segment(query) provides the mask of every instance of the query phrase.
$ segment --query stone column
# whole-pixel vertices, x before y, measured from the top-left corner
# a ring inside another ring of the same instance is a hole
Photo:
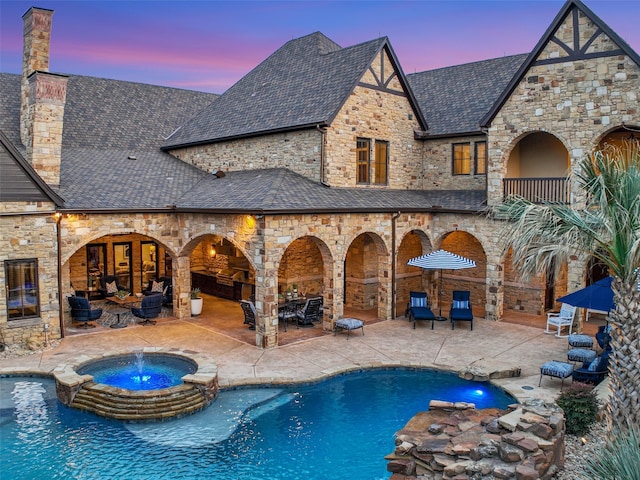
[[[189,318],[191,315],[190,298],[191,286],[191,279],[190,256],[178,256],[172,264],[173,270],[173,279],[174,301],[173,312],[176,317],[180,319]]]
[[[485,318],[489,320],[497,321],[503,318],[504,300],[504,270],[503,265],[504,259],[499,253],[498,249],[494,252],[486,251],[487,260],[486,263],[486,291]]]
[[[23,62],[21,92],[21,120],[20,129],[22,142],[26,146],[30,143],[28,130],[27,113],[29,105],[29,89],[28,78],[34,71],[49,72],[50,41],[52,18],[54,12],[50,10],[32,7],[23,15]]]
[[[28,78],[29,94],[29,101],[26,124],[28,136],[27,151],[27,157],[36,171],[48,185],[60,185],[60,169],[64,112],[68,77],[64,76],[42,72],[35,72]]]

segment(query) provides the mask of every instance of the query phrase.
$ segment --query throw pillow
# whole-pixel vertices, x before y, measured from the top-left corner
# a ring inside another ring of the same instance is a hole
[[[113,294],[117,292],[118,290],[116,283],[116,281],[112,281],[114,282],[106,283],[106,288],[107,294]]]
[[[419,297],[421,298],[416,297],[412,297],[411,300],[411,307],[425,307],[426,305],[426,298],[424,297]]]
[[[593,372],[598,370],[598,367],[600,362],[600,358],[598,357],[595,359],[589,364],[588,371],[592,371]]]
[[[153,281],[152,284],[151,292],[153,292],[162,293],[164,288],[164,283],[163,281],[159,282]]]
[[[465,300],[466,301],[462,301],[454,300],[453,303],[453,308],[456,309],[468,309],[469,307],[469,302]]]

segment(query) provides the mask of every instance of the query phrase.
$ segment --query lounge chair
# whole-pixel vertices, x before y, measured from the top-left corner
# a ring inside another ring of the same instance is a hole
[[[603,354],[592,361],[583,363],[582,367],[574,370],[572,374],[573,381],[588,383],[596,385],[603,381],[608,372],[609,355],[611,351],[605,350]]]
[[[466,321],[470,322],[470,330],[473,330],[473,317],[472,306],[470,300],[470,291],[453,291],[453,298],[450,313],[450,318],[452,330],[454,329],[456,321]]]
[[[156,323],[156,320],[150,320],[159,316],[162,310],[162,305],[163,297],[161,293],[157,293],[144,297],[142,300],[140,308],[134,307],[130,309],[133,315],[144,320],[139,324],[144,325],[152,325]]]
[[[71,316],[73,321],[82,323],[81,328],[92,328],[97,325],[89,324],[89,322],[99,319],[104,311],[100,308],[92,309],[87,298],[75,296],[68,297],[68,302],[71,308]]]
[[[429,301],[426,292],[418,292],[410,291],[410,300],[407,308],[408,320],[413,322],[413,327],[415,330],[417,321],[423,321],[421,320],[431,321],[431,328],[433,331],[436,317],[430,308]]]
[[[562,303],[561,310],[558,312],[549,312],[547,315],[547,321],[545,333],[555,333],[549,328],[552,326],[557,328],[556,337],[567,337],[572,334],[572,329],[576,308],[577,307]],[[561,332],[563,327],[568,327],[568,331],[567,335],[562,335]]]

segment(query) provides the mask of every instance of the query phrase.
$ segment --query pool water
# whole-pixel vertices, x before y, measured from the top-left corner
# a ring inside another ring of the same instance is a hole
[[[182,384],[182,376],[193,373],[197,370],[194,362],[174,355],[155,354],[137,355],[122,355],[111,358],[97,360],[86,364],[77,370],[79,374],[88,374],[93,376],[95,382],[116,387],[132,390],[151,390],[167,388]]]
[[[480,408],[496,407],[503,408],[514,402],[514,398],[490,384],[467,382],[451,374],[435,371],[394,369],[350,373],[314,384],[281,388],[254,388],[223,391],[207,409],[194,415],[163,423],[129,424],[105,419],[66,407],[57,401],[54,381],[40,378],[0,378],[0,434],[2,449],[0,464],[3,479],[132,479],[288,479],[321,480],[338,479],[371,480],[389,478],[384,457],[394,450],[394,435],[417,412],[427,410],[430,399],[473,402]]]

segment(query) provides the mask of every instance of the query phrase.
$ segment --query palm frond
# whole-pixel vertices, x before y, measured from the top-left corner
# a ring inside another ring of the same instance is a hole
[[[581,162],[579,170],[572,180],[585,195],[581,207],[552,203],[537,205],[519,197],[511,197],[491,210],[494,217],[506,220],[502,234],[505,245],[513,249],[513,260],[524,278],[545,272],[554,264],[557,268],[572,255],[584,255],[594,257],[608,267],[611,274],[631,283],[637,275],[637,268],[640,264],[640,150],[638,142],[630,142],[625,148],[611,147],[595,153]]]

